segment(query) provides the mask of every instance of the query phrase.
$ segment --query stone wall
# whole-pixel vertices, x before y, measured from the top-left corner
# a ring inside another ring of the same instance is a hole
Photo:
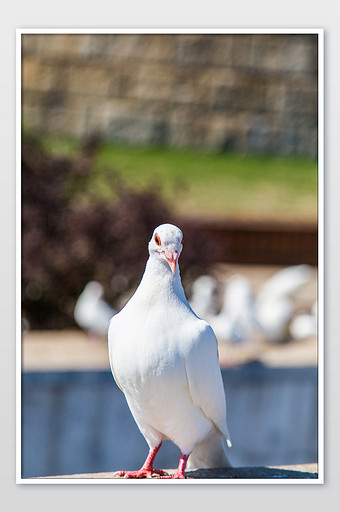
[[[23,121],[40,132],[69,134],[80,138],[98,132],[108,139],[131,143],[149,143],[180,147],[190,146],[226,150],[316,155],[317,149],[317,36],[306,34],[235,34],[120,34],[24,34],[22,38],[22,81]]]

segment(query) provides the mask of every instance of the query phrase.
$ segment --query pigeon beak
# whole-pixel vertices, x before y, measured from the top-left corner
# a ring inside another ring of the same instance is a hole
[[[175,274],[176,270],[176,266],[178,259],[178,255],[177,251],[173,251],[167,250],[168,251],[164,251],[164,255],[170,267],[173,274]]]

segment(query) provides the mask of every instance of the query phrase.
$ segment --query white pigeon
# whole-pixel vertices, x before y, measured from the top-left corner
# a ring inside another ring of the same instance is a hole
[[[111,319],[117,312],[112,308],[102,299],[103,295],[103,286],[99,283],[95,281],[90,281],[85,287],[83,291],[80,295],[75,305],[74,312],[74,319],[81,328],[91,334],[102,336],[106,336],[109,324]]]
[[[226,418],[226,401],[218,358],[217,340],[211,327],[194,313],[185,296],[180,277],[178,259],[182,250],[182,231],[172,224],[164,224],[156,228],[149,243],[149,256],[143,277],[135,293],[123,309],[111,319],[108,334],[110,364],[115,381],[124,393],[131,412],[141,432],[149,445],[149,453],[141,469],[137,471],[119,471],[118,475],[127,478],[151,478],[154,473],[161,478],[185,478],[185,469],[188,461],[188,467],[229,467],[225,444],[231,445]],[[170,440],[180,448],[181,452],[178,468],[174,475],[167,475],[164,471],[154,469],[153,464],[163,440]]]
[[[289,338],[289,325],[293,317],[294,311],[294,304],[290,297],[284,296],[280,296],[269,300],[256,301],[256,318],[261,330],[262,334],[266,341],[273,343],[281,343],[285,341]]]
[[[311,267],[306,264],[299,264],[301,265],[290,266],[278,271],[263,284],[257,296],[257,301],[268,300],[272,300],[284,296],[292,296],[311,279],[313,272]]]
[[[263,284],[256,298],[255,307],[256,317],[264,337],[268,342],[279,343],[286,341],[289,337],[289,325],[292,320],[294,313],[294,306],[292,298],[312,277],[312,269],[309,265],[303,264],[287,267],[278,271]]]
[[[208,320],[211,316],[216,314],[217,309],[216,304],[217,287],[217,283],[216,279],[212,276],[208,275],[201,275],[193,282],[192,289],[192,293],[190,301],[190,305],[197,315],[202,318]]]
[[[249,279],[240,274],[234,274],[228,281],[225,289],[222,307],[220,313],[211,319],[210,321],[218,339],[222,341],[240,342],[251,341],[254,336],[254,325],[256,322],[254,316],[254,301],[252,288]]]
[[[292,321],[290,325],[290,333],[292,337],[297,340],[304,339],[311,337],[316,335],[317,331],[317,321],[315,316],[310,314],[300,314],[295,316]]]
[[[317,335],[317,301],[314,301],[310,313],[301,313],[296,315],[293,319],[290,325],[290,333],[293,338],[297,340],[311,337]]]

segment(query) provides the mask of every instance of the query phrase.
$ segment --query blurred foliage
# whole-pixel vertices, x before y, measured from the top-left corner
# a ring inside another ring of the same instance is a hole
[[[104,287],[106,300],[114,307],[119,309],[141,278],[148,255],[147,244],[155,227],[164,222],[177,223],[185,233],[185,244],[181,262],[181,271],[184,282],[189,281],[197,275],[207,271],[216,257],[216,248],[203,238],[194,223],[184,222],[172,215],[159,190],[153,187],[136,190],[129,187],[113,169],[105,173],[105,181],[101,184],[112,193],[112,201],[97,202],[91,194],[96,156],[101,146],[100,140],[95,137],[88,140],[79,150],[60,157],[60,152],[46,151],[38,138],[24,133],[22,149],[22,312],[32,329],[57,329],[73,326],[73,310],[75,302],[87,282],[97,279]]]
[[[141,190],[146,187],[156,188],[171,205],[172,211],[184,216],[216,218],[249,218],[262,220],[277,219],[315,221],[317,213],[317,183],[318,179],[317,160],[313,158],[259,154],[246,154],[187,149],[180,149],[150,146],[140,146],[116,145],[107,141],[99,147],[94,160],[93,170],[87,189],[79,190],[79,194],[90,195],[94,200],[110,202],[115,191],[115,183],[111,187],[107,179],[107,174],[114,166],[117,177],[123,177],[134,190]],[[74,155],[79,151],[79,142],[66,138],[45,137],[43,141],[45,149],[52,154],[63,154]]]

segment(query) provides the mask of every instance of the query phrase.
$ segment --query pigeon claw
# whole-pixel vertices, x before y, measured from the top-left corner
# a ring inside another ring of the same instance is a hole
[[[184,479],[186,478],[184,474],[182,473],[178,473],[176,472],[175,474],[171,475],[162,476],[159,478],[164,479]]]
[[[123,471],[117,472],[118,476],[121,477],[128,479],[141,478],[153,478],[154,474],[158,475],[162,477],[167,477],[167,473],[165,471],[152,468],[153,469],[140,468],[142,469],[140,469],[136,471]]]
[[[160,478],[165,479],[185,479],[185,469],[189,455],[190,454],[184,454],[181,452],[180,460],[179,465],[175,473],[172,475],[161,476]]]

